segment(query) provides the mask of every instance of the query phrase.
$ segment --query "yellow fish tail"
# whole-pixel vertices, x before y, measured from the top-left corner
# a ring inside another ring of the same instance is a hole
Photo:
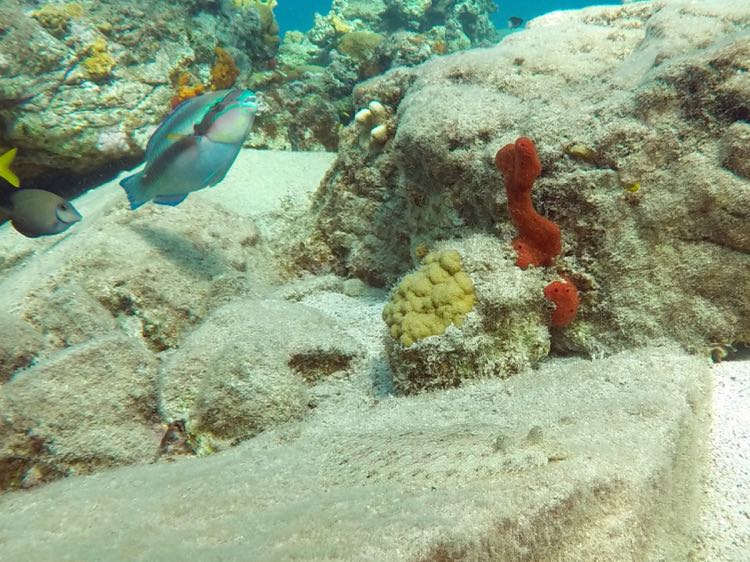
[[[0,177],[4,178],[9,183],[14,187],[18,188],[20,185],[20,181],[18,177],[10,168],[16,154],[17,150],[16,148],[12,148],[0,156]]]

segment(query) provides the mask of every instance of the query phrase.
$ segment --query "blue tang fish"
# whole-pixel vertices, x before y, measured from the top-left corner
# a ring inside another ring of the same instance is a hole
[[[186,100],[171,113],[149,139],[145,154],[146,164],[143,170],[120,181],[127,194],[131,209],[135,209],[152,199],[155,203],[175,206],[183,201],[189,193],[220,183],[232,165],[250,132],[258,105],[256,96],[249,90],[232,89],[213,92]]]

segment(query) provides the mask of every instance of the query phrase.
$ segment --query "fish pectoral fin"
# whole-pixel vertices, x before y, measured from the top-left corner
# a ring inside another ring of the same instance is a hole
[[[211,187],[215,186],[223,180],[228,172],[229,168],[223,169],[225,170],[220,169],[212,171],[204,180],[204,185]]]
[[[0,155],[0,177],[4,178],[9,183],[14,187],[18,188],[20,185],[20,180],[18,177],[10,168],[17,151],[15,147]]]
[[[164,205],[175,206],[177,205],[186,199],[188,194],[179,194],[177,195],[164,195],[158,196],[153,199],[153,202],[159,204]]]
[[[167,134],[165,138],[168,140],[172,140],[177,141],[181,140],[186,137],[190,136],[190,135],[178,133],[169,133],[171,134]]]

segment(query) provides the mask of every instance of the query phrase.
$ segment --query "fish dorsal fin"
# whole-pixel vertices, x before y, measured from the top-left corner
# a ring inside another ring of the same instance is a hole
[[[16,148],[12,148],[0,156],[0,177],[4,178],[9,183],[14,187],[18,188],[20,185],[20,181],[18,177],[10,168],[11,165],[15,157],[17,150]]]
[[[193,134],[195,124],[200,123],[216,101],[222,99],[226,94],[226,90],[205,94],[188,99],[178,106],[161,124],[152,135],[147,145],[145,158],[148,163],[155,161],[171,146],[185,137]]]

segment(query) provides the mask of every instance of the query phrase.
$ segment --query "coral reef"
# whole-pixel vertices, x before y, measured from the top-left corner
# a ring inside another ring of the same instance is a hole
[[[351,119],[357,101],[352,95],[353,86],[394,66],[418,64],[433,56],[491,42],[496,38],[488,17],[494,5],[488,0],[429,3],[414,8],[400,2],[382,3],[334,2],[329,13],[318,17],[312,30],[287,32],[282,44],[271,0],[226,0],[171,3],[163,0],[116,3],[58,3],[39,6],[30,0],[15,0],[0,7],[5,31],[0,50],[0,103],[3,107],[0,146],[18,146],[17,169],[28,186],[61,179],[61,172],[77,177],[140,158],[151,131],[174,105],[209,88],[218,89],[236,85],[262,91],[265,111],[260,115],[248,144],[254,147],[303,150],[336,150],[340,127]],[[98,150],[101,132],[116,132],[128,140],[117,144],[117,150]],[[20,53],[11,46],[24,45]]]
[[[710,415],[711,377],[706,357],[686,355],[684,348],[720,359],[750,337],[750,176],[748,169],[750,14],[741,0],[670,0],[550,14],[496,46],[433,59],[417,68],[400,67],[351,89],[364,75],[397,63],[388,49],[404,44],[403,61],[478,41],[490,3],[483,0],[338,0],[307,37],[295,36],[276,61],[273,0],[188,0],[145,19],[146,3],[138,0],[112,8],[122,17],[93,24],[102,4],[58,5],[12,20],[6,34],[39,33],[34,70],[57,76],[58,84],[27,100],[17,89],[2,105],[16,121],[2,133],[19,140],[19,128],[50,111],[76,107],[66,118],[82,128],[93,97],[129,99],[156,122],[161,102],[222,80],[263,81],[278,117],[266,119],[258,139],[309,147],[341,141],[335,162],[318,183],[333,155],[243,151],[222,189],[201,191],[178,208],[151,206],[130,213],[114,181],[76,200],[87,220],[54,239],[27,239],[0,226],[0,492],[121,465],[137,465],[1,498],[0,543],[12,559],[73,557],[82,547],[100,557],[138,547],[150,560],[217,550],[261,558],[273,541],[277,558],[335,558],[366,544],[365,558],[377,560],[519,559],[533,555],[575,561],[629,555],[645,560],[694,559]],[[97,122],[96,148],[109,158],[130,154],[150,125],[119,112],[120,121]],[[5,73],[0,78],[2,95],[24,85]],[[185,539],[164,542],[163,518]],[[143,57],[159,39],[166,47],[148,64]],[[178,456],[202,456],[241,443],[220,455],[169,463]],[[19,68],[0,44],[0,66]],[[65,137],[52,126],[50,147]],[[84,104],[77,91],[94,91]],[[122,504],[136,515],[123,520]],[[375,16],[384,28],[367,27]]]
[[[96,2],[39,4],[31,1],[15,0],[0,4],[0,16],[3,21],[3,39],[0,46],[0,145],[19,147],[15,166],[26,187],[58,182],[63,178],[99,171],[140,157],[151,132],[170,110],[170,100],[179,101],[207,86],[224,87],[249,75],[273,57],[279,44],[278,29],[269,2],[256,2],[237,7],[230,2],[173,3],[162,0],[116,3]],[[117,150],[101,150],[100,136],[116,133],[127,141],[116,144]]]
[[[746,341],[750,330],[750,230],[750,185],[745,164],[749,89],[738,69],[745,68],[750,47],[749,14],[736,3],[704,2],[697,4],[676,0],[665,3],[637,3],[580,12],[559,12],[530,22],[526,31],[514,34],[495,47],[436,58],[417,68],[398,68],[356,87],[354,94],[360,108],[374,98],[393,110],[389,141],[375,153],[363,151],[359,143],[361,127],[356,121],[342,131],[338,159],[315,197],[316,224],[298,254],[298,262],[387,287],[414,266],[416,250],[445,239],[452,245],[479,231],[509,245],[515,233],[493,161],[497,149],[523,135],[536,141],[543,170],[530,197],[539,213],[560,226],[562,248],[546,284],[567,275],[580,291],[580,318],[552,336],[553,349],[595,355],[672,338],[691,350],[708,354],[716,345]],[[461,250],[465,268],[473,255]]]
[[[258,119],[256,125],[257,134],[249,140],[252,146],[290,149],[335,149],[337,145],[340,126],[350,120],[356,107],[362,104],[363,98],[352,91],[359,81],[379,74],[388,68],[417,65],[434,56],[474,46],[489,44],[497,38],[488,16],[494,8],[493,2],[482,0],[415,4],[400,2],[385,3],[381,0],[369,2],[334,1],[328,14],[316,16],[313,28],[305,33],[287,32],[277,54],[268,69],[254,74],[250,86],[265,90],[269,111]]]
[[[543,295],[544,277],[542,270],[534,268],[525,271],[516,267],[506,246],[491,237],[473,236],[464,240],[441,243],[426,258],[423,268],[403,278],[382,314],[390,330],[385,337],[386,351],[393,374],[393,383],[396,390],[406,394],[427,390],[458,386],[464,381],[498,376],[505,377],[531,366],[548,354],[550,347],[550,336],[545,323],[546,307]]]

